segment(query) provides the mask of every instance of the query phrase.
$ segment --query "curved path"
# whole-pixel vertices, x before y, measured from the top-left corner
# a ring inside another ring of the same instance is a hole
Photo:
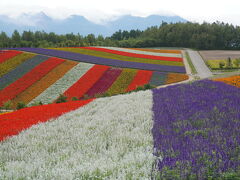
[[[192,62],[197,71],[198,75],[201,79],[207,78],[213,76],[213,74],[209,69],[204,62],[204,61],[197,51],[189,50],[188,48],[187,52],[188,52]]]

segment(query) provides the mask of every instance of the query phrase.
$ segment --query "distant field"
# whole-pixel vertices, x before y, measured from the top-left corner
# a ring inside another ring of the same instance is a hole
[[[239,69],[240,67],[240,51],[228,51],[214,50],[211,50],[207,51],[199,51],[200,54],[203,58],[208,66],[209,67],[213,70],[217,70],[232,69]],[[231,63],[229,64],[228,58],[232,59],[231,60]]]
[[[229,68],[228,61],[227,59],[222,59],[224,60],[209,60],[206,62],[208,66],[212,69],[222,69],[220,68],[224,69],[231,68],[236,69],[240,68],[240,60],[236,59],[232,59],[231,62],[231,64]],[[222,68],[221,66],[222,63]]]
[[[124,62],[130,62],[135,66],[133,61],[137,61],[137,64],[150,63],[165,63],[165,66],[161,66],[164,71],[154,71],[136,68],[128,68],[116,67],[107,65],[93,64],[77,61],[68,60],[60,58],[56,52],[66,53],[62,51],[51,50],[59,57],[51,57],[44,55],[36,55],[46,51],[43,49],[26,49],[31,52],[13,51],[6,51],[2,52],[2,57],[10,57],[4,59],[0,65],[1,70],[0,79],[0,107],[10,100],[11,106],[16,108],[19,102],[31,105],[36,104],[40,102],[46,104],[55,102],[61,94],[67,97],[68,101],[80,99],[86,99],[104,96],[109,96],[127,92],[146,87],[154,87],[183,81],[188,79],[187,75],[183,73],[179,73],[175,71],[177,69],[185,71],[181,56],[173,57],[163,56],[165,53],[153,53],[153,56],[148,53],[144,54],[144,51],[139,51],[140,54],[101,48],[84,47],[86,48],[65,48],[60,50],[74,51],[79,53],[75,53],[73,58],[87,54],[89,59],[98,57],[109,58],[116,58],[113,60]],[[65,52],[71,54],[72,52]],[[162,56],[156,56],[160,54]],[[150,64],[153,66],[156,64]],[[166,72],[164,68],[166,66]]]
[[[219,50],[207,50],[205,51],[199,51],[199,52],[204,59],[205,61],[212,60],[217,60],[215,59],[220,60],[227,59],[229,57],[233,59],[235,59],[240,58],[240,51],[235,51]]]

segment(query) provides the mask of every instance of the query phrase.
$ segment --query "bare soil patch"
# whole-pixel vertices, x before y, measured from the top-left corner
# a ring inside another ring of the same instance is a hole
[[[240,51],[236,51],[222,50],[208,50],[204,51],[199,51],[200,55],[202,56],[205,61],[210,60],[216,60],[227,59],[229,57],[233,59],[240,58]]]

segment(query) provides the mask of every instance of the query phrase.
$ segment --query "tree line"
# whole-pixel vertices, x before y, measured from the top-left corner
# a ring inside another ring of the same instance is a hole
[[[161,25],[150,27],[143,31],[137,30],[124,31],[120,30],[116,32],[109,37],[97,36],[91,34],[84,36],[72,33],[63,35],[59,35],[52,32],[48,33],[43,31],[35,31],[37,32],[25,31],[22,34],[15,30],[10,37],[4,32],[0,33],[0,48],[9,47],[40,47],[44,48],[49,47],[63,47],[86,46],[107,46],[130,47],[182,47],[200,49],[240,49],[240,27],[230,24],[221,22],[207,23],[205,22],[201,24],[189,22],[183,23],[174,23],[169,24],[163,21]]]

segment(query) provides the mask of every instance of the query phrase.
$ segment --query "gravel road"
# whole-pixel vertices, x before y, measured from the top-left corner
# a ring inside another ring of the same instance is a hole
[[[198,73],[198,75],[201,79],[206,78],[213,76],[213,74],[209,69],[204,62],[204,61],[197,51],[189,50],[186,51],[188,52],[193,64],[195,67]]]

